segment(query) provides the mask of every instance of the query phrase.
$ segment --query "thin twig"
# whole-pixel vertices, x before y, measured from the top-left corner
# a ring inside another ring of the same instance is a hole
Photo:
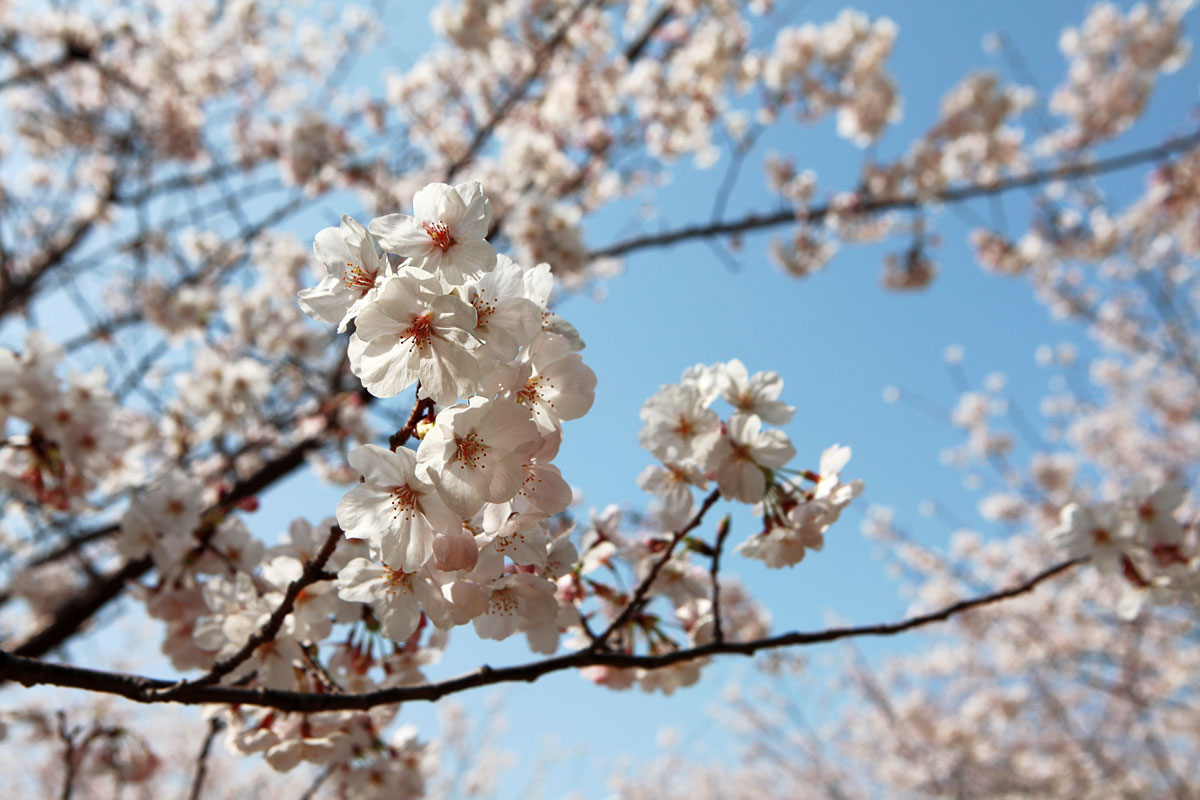
[[[199,800],[207,771],[207,761],[213,741],[224,726],[224,722],[218,717],[212,717],[209,722],[209,729],[196,760],[196,765],[189,793],[189,800]]]
[[[834,212],[843,215],[865,216],[893,210],[914,209],[931,205],[960,202],[977,197],[990,196],[1013,190],[1057,181],[1107,173],[1153,161],[1191,148],[1200,143],[1200,131],[1189,135],[1171,139],[1161,144],[1105,159],[1078,162],[1031,172],[992,182],[953,187],[940,192],[902,195],[898,197],[866,198],[851,207],[831,203],[798,210],[789,209],[770,213],[752,213],[734,220],[693,225],[658,233],[632,237],[590,252],[588,256],[592,260],[619,256],[647,248],[668,246],[687,241],[741,233],[793,223],[807,224],[820,221]]]
[[[333,526],[325,543],[316,556],[306,564],[300,577],[291,582],[280,604],[258,633],[250,637],[238,652],[213,666],[205,676],[192,680],[183,680],[157,692],[164,699],[172,699],[173,695],[195,688],[216,684],[221,678],[235,670],[251,657],[257,648],[275,638],[285,619],[292,611],[299,595],[303,589],[321,579],[325,565],[342,536],[340,527]]]
[[[701,506],[686,525],[674,534],[663,550],[660,556],[636,588],[633,595],[621,611],[597,638],[592,641],[589,650],[595,651],[604,647],[613,633],[621,628],[642,606],[654,581],[667,562],[672,558],[674,549],[686,534],[698,527],[706,514],[719,498],[719,489],[714,489],[705,499]]]
[[[726,539],[731,529],[731,519],[727,514],[718,525],[710,568],[710,573],[712,588],[712,610],[714,621],[714,637],[717,642],[724,642],[724,636],[721,617],[719,577],[720,559]]]
[[[897,622],[853,627],[831,628],[815,632],[792,632],[748,641],[707,643],[696,647],[649,655],[633,655],[590,648],[513,667],[493,668],[486,665],[458,677],[423,685],[391,687],[361,694],[313,693],[220,685],[191,687],[164,696],[161,691],[177,686],[174,682],[55,663],[0,652],[0,678],[27,685],[53,685],[121,696],[137,702],[219,703],[268,707],[290,712],[311,713],[340,710],[365,710],[376,706],[414,701],[436,701],[446,696],[485,686],[518,681],[531,682],[549,673],[589,666],[658,669],[689,660],[725,654],[752,655],[763,650],[819,644],[865,636],[890,636],[949,619],[962,613],[1022,595],[1082,562],[1081,558],[1057,564],[1008,589],[961,600],[930,613],[914,616]]]

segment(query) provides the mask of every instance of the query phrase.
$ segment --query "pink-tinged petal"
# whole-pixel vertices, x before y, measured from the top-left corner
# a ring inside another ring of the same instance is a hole
[[[755,460],[759,465],[770,468],[776,468],[781,467],[787,463],[795,456],[796,452],[790,441],[784,432],[775,428],[764,432],[752,446],[752,454]]]
[[[430,316],[432,328],[436,334],[445,338],[450,338],[457,334],[471,331],[476,327],[477,319],[475,308],[458,297],[453,295],[441,295],[432,300],[430,307]]]
[[[381,604],[375,610],[380,622],[380,629],[384,636],[393,641],[402,642],[408,639],[417,629],[420,619],[420,608],[415,599],[402,595],[389,596],[388,601]]]
[[[508,400],[493,400],[486,406],[486,416],[480,425],[486,428],[485,440],[492,446],[511,451],[538,438],[539,434],[528,409],[518,403]]]
[[[420,396],[431,398],[439,405],[446,406],[454,404],[459,396],[470,394],[478,380],[478,364],[470,352],[457,345],[435,338],[431,342],[418,367],[421,379]]]
[[[573,496],[570,486],[562,477],[558,468],[552,465],[534,465],[526,468],[526,476],[519,493],[532,507],[545,514],[555,514],[566,510],[572,500]]]
[[[324,277],[316,287],[302,290],[298,293],[298,302],[303,312],[314,320],[330,324],[340,324],[354,297],[345,288],[340,276],[331,274]]]
[[[462,518],[448,507],[441,499],[432,485],[430,485],[428,492],[421,496],[418,504],[419,508],[426,518],[435,532],[456,533],[462,529]]]
[[[360,484],[352,489],[339,500],[336,510],[338,523],[348,538],[372,540],[391,525],[392,518],[389,494],[366,484]]]
[[[392,214],[372,220],[368,229],[377,239],[384,250],[404,256],[417,257],[425,255],[434,248],[432,241],[415,217],[402,214]]]
[[[477,276],[494,268],[496,261],[496,252],[489,243],[481,239],[464,239],[460,240],[446,251],[440,265],[448,280],[457,283],[462,281],[465,276]]]
[[[413,200],[414,214],[419,221],[442,222],[452,228],[462,221],[467,209],[462,198],[454,188],[444,183],[434,183],[428,185],[416,193]]]
[[[376,254],[373,241],[366,228],[351,216],[344,214],[341,218],[341,225],[340,229],[348,251],[361,259],[360,263],[369,267],[375,260]]]
[[[490,227],[492,214],[489,200],[483,192],[481,184],[476,181],[459,184],[454,187],[464,204],[463,214],[454,232],[457,237],[462,238],[484,239],[487,235]]]
[[[364,477],[367,482],[383,487],[396,487],[404,485],[412,479],[415,456],[408,450],[398,450],[394,452],[387,448],[372,444],[366,444],[352,450],[347,457],[348,463]]]
[[[386,595],[387,587],[385,579],[385,568],[362,557],[351,561],[339,571],[335,584],[339,598],[351,602],[372,603]]]
[[[360,311],[357,317],[355,335],[361,340],[368,342],[387,339],[389,346],[393,343],[410,327],[412,317],[398,319],[396,315],[398,310],[382,304],[379,297]]]
[[[524,471],[521,466],[510,459],[493,459],[489,466],[488,472],[490,473],[488,498],[490,502],[497,503],[505,502],[512,499],[520,489],[524,481]]]
[[[520,614],[532,623],[548,622],[557,616],[558,604],[555,598],[555,584],[539,576],[527,573],[517,573],[506,578],[517,597]]]
[[[728,499],[735,499],[748,503],[759,502],[763,498],[766,488],[765,476],[760,468],[751,462],[742,461],[733,463],[718,473],[718,483],[722,496]]]
[[[549,398],[553,403],[553,412],[562,420],[570,420],[579,418],[585,415],[593,405],[597,380],[595,373],[585,365],[577,354],[569,356],[550,365],[544,374],[546,379],[553,385],[553,391]]]
[[[362,341],[356,333],[349,339],[348,350],[352,372],[361,380],[365,388],[374,396],[383,398],[396,396],[415,383],[420,376],[418,372],[409,366],[409,359],[396,353],[390,342],[379,340],[369,343]]]
[[[536,304],[526,298],[512,297],[503,299],[498,303],[493,318],[503,323],[520,345],[524,346],[530,344],[542,331],[541,311]]]
[[[435,486],[440,497],[450,509],[457,513],[464,519],[472,517],[480,510],[487,498],[482,484],[474,481],[475,475],[466,476],[465,473],[474,472],[469,467],[456,463],[450,463],[440,473],[430,472],[429,475]]]
[[[325,267],[329,275],[340,277],[346,268],[347,262],[354,260],[350,250],[347,245],[342,229],[335,227],[327,227],[317,233],[315,239],[313,248],[315,256]]]
[[[423,567],[433,554],[433,543],[434,533],[423,516],[417,511],[401,514],[393,520],[390,529],[379,537],[381,555],[384,562],[394,568],[407,572],[414,572]]]

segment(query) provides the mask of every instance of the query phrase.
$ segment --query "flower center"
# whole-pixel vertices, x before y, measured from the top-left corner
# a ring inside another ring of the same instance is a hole
[[[426,221],[421,224],[423,228],[432,241],[435,246],[445,252],[451,247],[456,244],[456,240],[451,236],[447,225],[443,221],[432,222]]]
[[[460,463],[460,469],[467,467],[476,468],[487,468],[483,462],[487,448],[486,444],[481,440],[476,432],[472,431],[464,437],[456,437],[456,452],[451,461]]]
[[[392,488],[391,497],[391,503],[393,510],[393,517],[397,518],[403,515],[411,514],[416,508],[417,504],[417,492],[406,484],[404,486]]]
[[[407,329],[401,335],[401,339],[411,338],[418,351],[423,353],[428,347],[433,336],[432,323],[429,314],[427,313],[414,318]]]
[[[472,304],[476,311],[477,315],[477,327],[484,327],[488,318],[496,311],[496,300],[487,301],[485,293],[480,292],[478,296],[472,300]]]
[[[540,390],[542,385],[549,383],[541,376],[533,376],[526,382],[521,390],[517,394],[516,398],[518,402],[531,407],[539,401],[546,402],[552,409],[555,403],[547,401]],[[548,388],[553,388],[553,384],[549,384]]]
[[[411,579],[411,573],[406,573],[400,570],[395,570],[384,565],[384,579],[388,585],[387,592],[392,595],[399,594],[408,594],[412,592]]]
[[[359,296],[363,296],[374,287],[376,275],[366,270],[363,266],[347,262],[347,268],[343,273],[343,284],[347,289],[361,292]]]

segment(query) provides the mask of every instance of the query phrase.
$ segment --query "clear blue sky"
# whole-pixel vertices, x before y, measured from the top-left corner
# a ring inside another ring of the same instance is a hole
[[[648,502],[634,481],[651,457],[637,445],[638,411],[643,400],[690,365],[740,357],[750,370],[777,369],[787,383],[783,399],[798,408],[789,432],[800,454],[795,466],[814,467],[823,448],[837,442],[855,450],[845,475],[865,479],[866,492],[855,505],[893,505],[903,526],[927,542],[943,542],[950,528],[916,513],[921,500],[936,499],[987,533],[1003,533],[984,524],[974,509],[980,495],[963,490],[959,475],[938,465],[938,452],[960,440],[954,431],[905,406],[884,405],[880,392],[889,384],[911,387],[949,407],[957,398],[940,356],[949,343],[965,346],[967,374],[976,386],[992,370],[1007,373],[1012,394],[1029,416],[1034,416],[1047,376],[1032,360],[1038,344],[1071,341],[1088,350],[1076,326],[1051,323],[1024,282],[983,274],[964,245],[967,228],[953,212],[935,217],[945,244],[934,254],[942,273],[930,290],[914,294],[887,293],[879,285],[883,254],[905,245],[845,247],[825,271],[803,282],[784,276],[765,256],[768,235],[748,237],[733,272],[702,243],[643,253],[629,259],[625,273],[605,284],[606,301],[569,297],[557,309],[579,329],[588,345],[583,355],[600,380],[591,414],[567,425],[558,465],[587,498],[579,516],[614,502],[638,509]],[[575,787],[587,798],[604,796],[606,771],[619,753],[641,758],[654,750],[657,732],[667,725],[682,732],[682,745],[707,758],[731,752],[732,741],[706,713],[724,685],[749,662],[731,660],[709,666],[701,685],[669,697],[596,688],[573,673],[457,697],[469,707],[482,708],[488,693],[499,692],[511,727],[504,745],[524,759],[499,796],[526,797],[527,773],[548,739],[570,756],[548,773],[548,797]],[[986,32],[1004,31],[1017,43],[1043,98],[1064,73],[1056,42],[1063,26],[1081,22],[1087,3],[925,1],[918,3],[863,2],[854,7],[895,19],[900,34],[889,65],[903,94],[904,115],[879,146],[879,158],[894,157],[935,119],[942,95],[971,68],[1005,69],[1002,60],[983,54],[980,43]],[[902,617],[908,603],[882,569],[852,510],[827,534],[827,547],[793,569],[769,571],[735,556],[726,560],[773,612],[775,630],[821,628],[831,613],[858,624]],[[854,184],[863,151],[835,137],[832,120],[804,129],[789,124],[766,136],[746,165],[729,204],[730,211],[776,208],[762,179],[761,158],[771,148],[795,156],[799,167],[817,170],[822,188],[847,189]],[[644,231],[707,219],[728,158],[702,173],[681,162],[674,181],[660,195],[658,217],[641,224]],[[1148,115],[1118,149],[1131,149],[1179,131],[1196,99],[1198,67],[1191,63],[1161,84]],[[302,476],[270,494],[249,524],[269,541],[299,512],[314,520],[332,512],[341,491],[315,488]],[[455,674],[483,663],[508,664],[531,659],[521,639],[501,644],[477,642],[469,626],[452,633],[450,651],[436,675]],[[412,62],[428,39],[424,3],[392,2],[389,51],[401,65]],[[587,232],[588,243],[598,247],[627,232],[638,206],[633,201],[605,214]],[[779,2],[790,23],[830,21],[843,6],[839,2]],[[305,239],[355,208],[326,203],[293,229]],[[816,666],[796,687],[797,696],[822,696],[827,676]],[[1026,194],[1004,204],[1013,230],[1025,219]],[[412,704],[400,715],[427,728],[434,710]],[[749,513],[735,514],[732,542],[756,530]],[[1114,183],[1127,195],[1138,186],[1137,170]],[[887,647],[915,646],[917,638],[888,642]],[[882,652],[883,644],[862,643],[868,653]],[[987,207],[971,206],[987,219]]]

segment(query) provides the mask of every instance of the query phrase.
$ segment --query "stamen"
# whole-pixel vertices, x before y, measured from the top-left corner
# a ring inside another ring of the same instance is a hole
[[[445,252],[451,247],[456,244],[456,240],[451,236],[447,225],[441,221],[433,222],[425,221],[421,225],[433,242],[435,246]]]
[[[347,268],[343,273],[343,284],[347,289],[360,291],[360,296],[365,295],[368,291],[374,287],[376,275],[367,271],[360,265],[355,264],[351,262],[346,263]]]

